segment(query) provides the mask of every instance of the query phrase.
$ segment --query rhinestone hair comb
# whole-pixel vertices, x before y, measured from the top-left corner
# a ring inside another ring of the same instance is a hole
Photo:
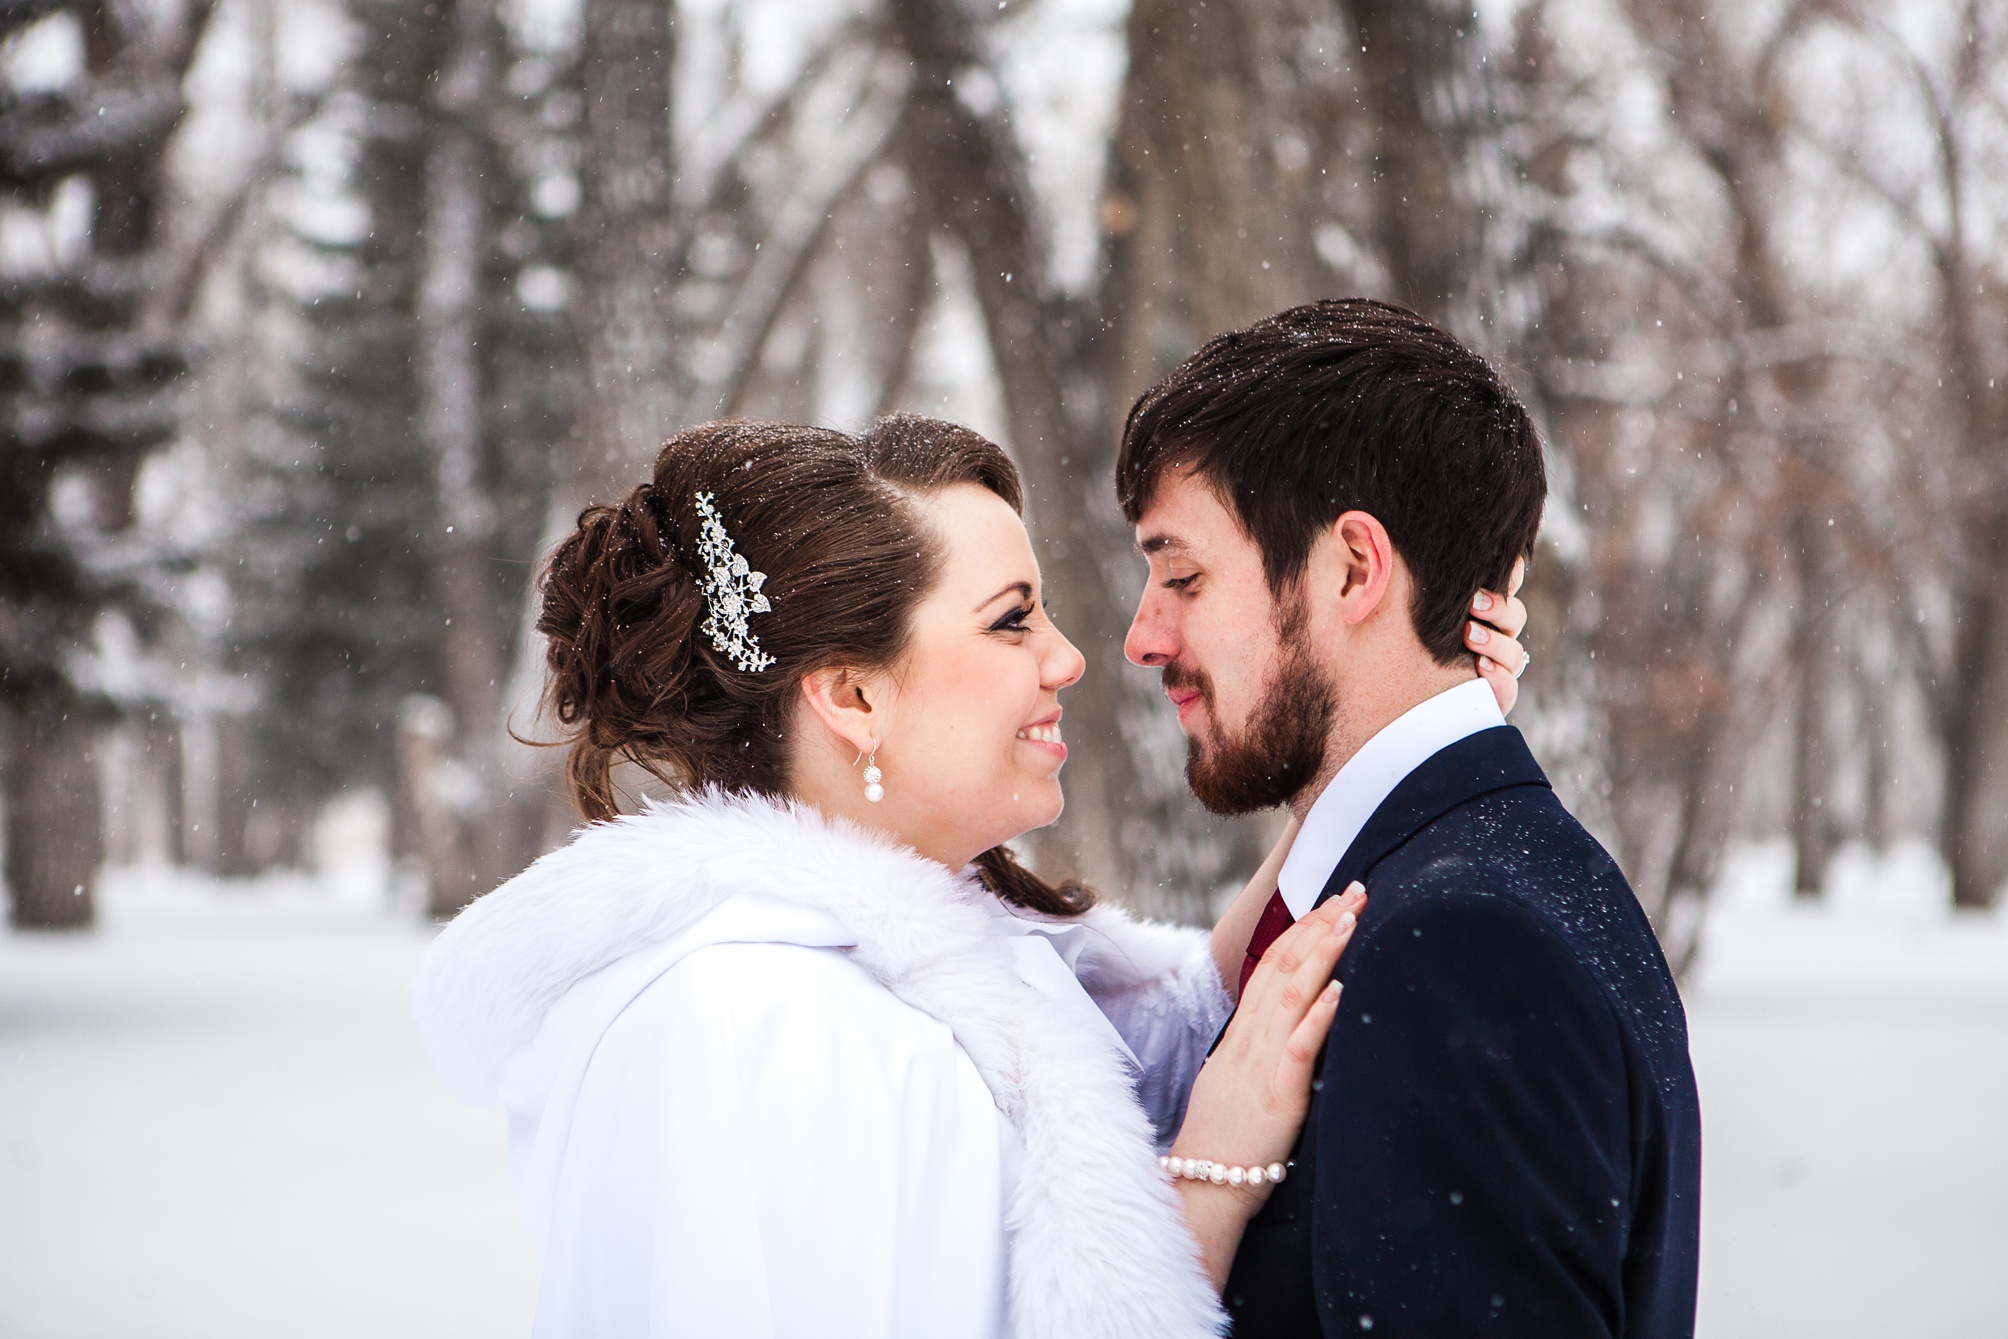
[[[695,494],[695,505],[702,522],[698,549],[706,572],[700,583],[709,610],[700,630],[711,637],[714,649],[728,657],[741,672],[758,672],[773,666],[775,659],[763,651],[748,626],[751,615],[771,612],[771,603],[761,591],[767,575],[750,569],[747,559],[739,554],[713,503],[714,494],[703,492]]]

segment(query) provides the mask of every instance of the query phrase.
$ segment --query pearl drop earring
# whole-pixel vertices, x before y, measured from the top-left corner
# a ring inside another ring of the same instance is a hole
[[[874,748],[862,774],[865,798],[872,803],[879,803],[884,797],[884,788],[881,783],[883,774],[876,764],[876,752]]]

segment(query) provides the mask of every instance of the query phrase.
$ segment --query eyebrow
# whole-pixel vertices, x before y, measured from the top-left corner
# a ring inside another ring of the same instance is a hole
[[[1182,553],[1189,551],[1189,545],[1177,536],[1165,534],[1155,534],[1135,542],[1134,548],[1140,553],[1146,556],[1167,552]]]
[[[1023,600],[1031,600],[1034,590],[1029,582],[1020,581],[1008,585],[979,604],[975,608],[978,613],[1007,595],[1016,594]]]

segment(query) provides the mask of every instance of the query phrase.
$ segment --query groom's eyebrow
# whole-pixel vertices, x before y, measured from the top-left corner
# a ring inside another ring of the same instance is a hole
[[[1134,546],[1138,552],[1146,556],[1150,556],[1162,553],[1184,553],[1188,547],[1183,540],[1173,535],[1155,534],[1139,539]]]

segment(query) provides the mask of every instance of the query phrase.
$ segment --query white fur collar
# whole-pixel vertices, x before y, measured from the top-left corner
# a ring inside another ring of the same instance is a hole
[[[1082,1336],[1194,1336],[1219,1334],[1224,1320],[1153,1152],[1150,1131],[1113,1045],[1022,985],[980,902],[991,895],[975,881],[852,825],[830,823],[808,808],[710,792],[589,828],[460,915],[427,953],[414,1007],[428,1052],[452,1088],[473,1100],[492,1101],[496,1068],[533,1039],[547,1009],[577,981],[629,953],[664,941],[737,892],[776,896],[834,914],[856,938],[853,958],[900,999],[949,1026],[1024,1141],[1025,1156],[1006,1216],[1011,1235],[1010,1293],[1014,1333],[1024,1339]],[[1139,925],[1111,907],[1089,914],[1096,941],[1080,960],[1082,980],[1104,987],[1161,975],[1185,959],[1191,946],[1173,930]]]

